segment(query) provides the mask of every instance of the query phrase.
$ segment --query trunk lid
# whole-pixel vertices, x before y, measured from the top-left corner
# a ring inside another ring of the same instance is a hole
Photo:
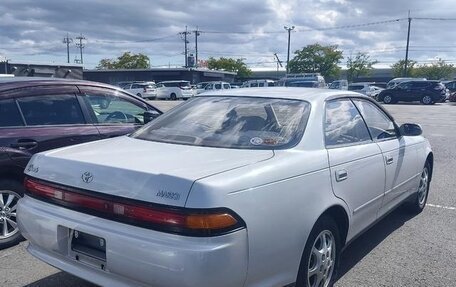
[[[252,164],[272,158],[274,154],[271,150],[248,150],[213,148],[171,144],[152,142],[123,136],[121,137],[68,147],[41,153],[34,156],[26,168],[25,173],[33,177],[77,188],[150,202],[175,206],[184,206],[193,183],[196,180],[226,171]]]

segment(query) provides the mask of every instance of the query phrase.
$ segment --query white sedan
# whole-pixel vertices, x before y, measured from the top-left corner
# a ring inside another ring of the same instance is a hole
[[[413,124],[396,125],[391,116],[369,97],[347,91],[277,87],[229,90],[198,96],[179,106],[131,135],[39,153],[27,164],[25,185],[27,193],[18,205],[18,221],[21,232],[29,241],[28,251],[36,257],[56,267],[103,286],[282,286],[293,283],[309,287],[331,286],[336,277],[336,267],[342,250],[349,242],[403,202],[414,212],[420,212],[426,204],[433,167],[433,154],[427,140],[421,136],[421,127]]]

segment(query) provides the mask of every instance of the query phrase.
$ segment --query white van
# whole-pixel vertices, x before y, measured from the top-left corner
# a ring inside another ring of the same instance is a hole
[[[202,82],[196,85],[196,93],[199,94],[206,91],[213,90],[220,90],[231,89],[231,85],[227,82],[219,81],[213,81],[209,82]]]
[[[156,88],[157,99],[168,99],[172,100],[183,99],[187,99],[192,97],[195,95],[195,91],[192,88],[189,81],[180,80],[176,81],[165,81],[157,83]]]
[[[267,79],[259,79],[257,80],[251,80],[244,82],[241,88],[258,87],[271,87],[275,86],[275,81]]]
[[[290,83],[296,82],[309,81],[316,82],[319,84],[312,86],[315,87],[322,88],[326,88],[326,83],[324,77],[319,73],[297,73],[295,74],[287,74],[285,77],[281,78],[278,82],[278,86],[289,86]]]

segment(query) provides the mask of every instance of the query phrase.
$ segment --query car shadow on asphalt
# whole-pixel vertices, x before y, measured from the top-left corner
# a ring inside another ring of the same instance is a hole
[[[342,253],[338,273],[338,280],[342,277],[356,265],[385,239],[396,230],[403,226],[408,221],[417,215],[409,212],[403,208],[399,208],[394,211],[378,222],[372,227],[352,242]]]
[[[61,286],[70,287],[98,287],[98,285],[95,285],[80,278],[74,276],[68,273],[62,271],[51,275],[27,285],[23,287],[44,287],[42,286],[51,287],[63,287]]]

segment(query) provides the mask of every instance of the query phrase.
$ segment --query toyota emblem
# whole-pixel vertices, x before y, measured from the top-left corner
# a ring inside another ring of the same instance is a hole
[[[88,183],[92,182],[93,180],[93,175],[89,172],[84,172],[81,177],[83,181],[83,182]]]

